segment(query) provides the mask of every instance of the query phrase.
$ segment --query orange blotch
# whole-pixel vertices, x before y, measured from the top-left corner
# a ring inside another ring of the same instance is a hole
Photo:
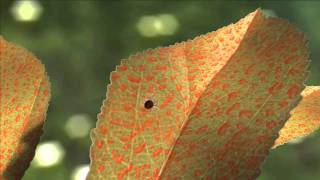
[[[246,70],[245,73],[247,75],[251,74],[254,69],[255,64],[250,65]]]
[[[283,86],[284,85],[280,82],[277,82],[273,84],[268,90],[269,93],[271,94],[275,93],[275,92],[280,90]]]
[[[39,92],[40,91],[36,89],[35,91],[34,89],[34,95],[37,96],[38,96]]]
[[[160,109],[163,109],[164,108],[171,103],[174,97],[172,94],[168,94],[166,97],[166,98],[162,104],[160,105]]]
[[[154,76],[146,76],[145,78],[147,82],[152,81],[154,78]]]
[[[134,130],[128,135],[124,135],[121,137],[120,138],[121,141],[126,142],[131,141],[138,133],[138,131]]]
[[[127,144],[123,145],[123,148],[126,150],[130,150],[128,149],[132,146],[130,144]]]
[[[274,111],[271,109],[267,109],[265,112],[265,116],[270,116],[274,115]]]
[[[155,89],[154,86],[151,85],[148,89],[147,92],[149,93],[153,93]]]
[[[208,125],[204,125],[200,127],[196,130],[196,134],[200,134],[205,132],[208,131]]]
[[[141,172],[145,169],[146,169],[150,168],[150,164],[143,164],[145,165],[138,166],[134,168],[135,170],[135,178],[138,179],[141,177]]]
[[[112,152],[112,157],[111,157],[113,161],[117,163],[118,164],[122,163],[124,159],[124,156],[119,154],[118,151],[114,150]]]
[[[124,168],[119,171],[117,175],[118,180],[122,180],[124,176],[128,174],[133,168],[133,164],[131,163],[129,166],[129,167]]]
[[[283,108],[288,106],[288,102],[284,100],[280,102],[279,101],[279,105],[282,109]]]
[[[232,92],[228,94],[228,101],[230,101],[239,96],[239,91],[234,91],[236,92]]]
[[[123,84],[120,85],[120,89],[123,93],[127,88],[127,85]]]
[[[145,65],[140,65],[139,69],[141,72],[145,71]]]
[[[100,165],[96,170],[97,173],[102,173],[100,172],[104,171],[105,167],[102,165]]]
[[[166,86],[164,85],[159,85],[159,90],[161,90],[161,91],[166,89]]]
[[[224,135],[227,131],[231,125],[230,122],[226,121],[217,129],[217,135]]]
[[[156,179],[158,178],[159,174],[159,169],[157,168],[155,168],[153,172],[153,178]]]
[[[287,93],[288,97],[292,99],[293,98],[296,96],[300,88],[298,85],[293,85],[288,89]]]
[[[176,84],[176,89],[177,91],[181,91],[182,90],[182,86],[178,84],[177,86]]]
[[[133,106],[132,108],[132,105],[128,104],[124,104],[124,111],[126,112],[130,112],[128,111],[132,110]]]
[[[289,64],[297,58],[297,56],[295,55],[293,56],[291,56],[285,59],[284,62],[285,64]]]
[[[243,85],[244,84],[248,82],[244,79],[240,79],[239,82],[239,84]]]
[[[147,61],[151,63],[156,61],[156,59],[152,57],[148,57],[150,58],[147,58]]]
[[[119,71],[124,71],[128,70],[128,67],[124,65],[119,65],[121,66],[118,66]]]
[[[151,127],[154,121],[153,119],[148,119],[144,121],[143,126],[147,128]]]
[[[182,103],[178,102],[176,104],[176,108],[179,109],[183,108],[182,107]]]
[[[134,154],[137,154],[142,152],[146,146],[146,143],[144,143],[140,145],[134,149]]]
[[[167,112],[166,110],[166,115],[168,116],[172,116],[173,114],[172,110],[168,110]]]
[[[196,177],[200,177],[201,175],[201,171],[198,169],[194,171],[194,176]]]
[[[102,140],[96,140],[95,143],[97,148],[100,149],[103,147],[104,143],[104,141]]]
[[[266,126],[268,129],[272,129],[279,123],[277,121],[271,121],[270,123],[269,121],[266,125]]]
[[[225,90],[229,88],[230,86],[230,85],[226,83],[222,85],[222,90]]]
[[[21,119],[20,116],[21,115],[17,115],[15,119],[16,123],[17,122]]]
[[[239,109],[240,107],[240,103],[236,103],[234,104],[226,110],[226,114],[228,115],[233,111],[236,109]]]
[[[164,65],[157,64],[155,68],[157,70],[162,71],[166,71],[167,67]]]
[[[139,77],[137,77],[130,75],[127,76],[128,81],[135,83],[140,83],[141,82],[141,78]]]
[[[114,72],[111,73],[111,78],[112,80],[116,80],[120,78],[120,75],[118,73]]]
[[[161,154],[163,151],[163,149],[161,148],[159,148],[153,152],[152,157],[154,158]]]
[[[239,118],[250,118],[253,114],[254,113],[250,110],[241,110],[239,113]]]

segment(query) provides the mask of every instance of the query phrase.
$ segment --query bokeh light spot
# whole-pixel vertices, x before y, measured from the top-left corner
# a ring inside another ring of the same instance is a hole
[[[159,34],[164,35],[173,35],[176,31],[179,25],[178,21],[175,16],[174,16],[170,14],[163,14],[158,16],[160,23],[161,21],[162,26],[161,30],[158,31]]]
[[[158,36],[163,35],[167,36],[172,35],[175,33],[179,26],[179,23],[175,16],[171,14],[159,14],[161,15],[153,16],[142,16],[137,23],[136,27],[138,31],[142,36],[147,37],[154,37]]]
[[[86,137],[89,133],[92,126],[90,117],[86,114],[75,114],[68,119],[65,125],[65,130],[69,137],[74,138],[81,138]]]
[[[39,144],[36,150],[35,156],[32,162],[32,165],[36,167],[49,167],[57,164],[61,162],[65,154],[65,151],[61,144],[57,141],[47,141],[47,142]]]
[[[76,167],[72,174],[72,180],[85,180],[87,175],[89,171],[89,165],[80,165],[82,166],[78,166],[77,169]]]
[[[20,1],[16,1],[13,5],[11,9],[11,12],[14,18],[18,21],[34,21],[38,19],[42,13],[42,7],[41,5],[38,1],[34,0],[24,0]]]
[[[277,17],[277,14],[275,13],[276,12],[270,9],[262,9],[262,12],[264,16],[269,17]]]

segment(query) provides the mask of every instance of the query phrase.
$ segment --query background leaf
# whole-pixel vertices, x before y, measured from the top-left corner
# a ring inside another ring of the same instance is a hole
[[[1,67],[0,72],[1,83],[0,88],[0,135],[1,139],[0,146],[0,178],[9,179],[20,179],[23,175],[34,155],[34,151],[42,133],[42,128],[44,121],[50,95],[50,90],[48,78],[45,72],[44,66],[29,52],[25,49],[7,41],[0,37],[0,63]]]
[[[320,125],[320,86],[307,86],[302,93],[303,98],[296,108],[293,109],[291,113],[292,114],[290,118],[286,123],[279,133],[279,137],[275,142],[274,148],[297,138],[302,138],[307,135],[308,135],[318,129]]]
[[[278,132],[289,116],[289,112],[299,100],[299,93],[302,89],[308,63],[308,52],[303,35],[286,21],[274,18],[266,18],[257,10],[235,24],[186,42],[181,43],[165,48],[160,48],[139,53],[122,62],[111,75],[111,83],[108,87],[107,98],[98,117],[97,128],[92,132],[91,163],[91,168],[88,178],[93,179],[105,178],[113,179],[150,177],[156,179],[160,177],[165,179],[186,178],[208,178],[218,179],[239,178],[252,179],[258,176],[260,166],[277,136]],[[155,106],[150,109],[145,107],[146,101],[152,101]]]

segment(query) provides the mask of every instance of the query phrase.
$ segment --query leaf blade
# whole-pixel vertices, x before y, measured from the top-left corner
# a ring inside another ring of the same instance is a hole
[[[48,78],[45,73],[44,66],[29,52],[25,49],[7,41],[0,37],[1,74],[0,72],[1,82],[0,108],[1,110],[0,126],[1,132],[1,144],[0,149],[1,153],[0,162],[1,165],[0,170],[1,177],[11,179],[20,179],[23,175],[34,155],[34,151],[42,133],[42,128],[44,121],[50,95],[50,87]]]
[[[231,171],[229,178],[253,178],[257,176],[260,164],[265,157],[275,138],[278,131],[288,116],[289,111],[299,99],[298,92],[302,90],[308,63],[308,51],[303,36],[287,22],[274,18],[267,19],[257,10],[235,24],[186,42],[176,44],[167,48],[160,48],[139,53],[122,62],[115,72],[111,73],[111,83],[108,87],[107,97],[99,115],[96,128],[92,131],[91,164],[88,179],[106,178],[111,179],[137,179],[144,177],[155,179],[194,178],[223,178],[227,171],[220,168],[226,165],[222,162],[213,168],[209,161],[217,161],[225,154],[236,157],[234,161],[225,162]],[[263,124],[263,127],[250,127],[249,129],[254,141],[267,141],[266,145],[250,152],[251,156],[241,156],[245,151],[239,151],[237,156],[229,152],[239,146],[235,139],[240,138],[241,142],[251,141],[249,136],[241,137],[248,129],[245,119]],[[279,97],[289,98],[288,103],[279,113],[275,113],[270,100],[280,104]],[[143,102],[152,99],[159,109],[148,111],[143,110]],[[270,119],[260,121],[256,118],[261,116],[261,112],[275,118],[279,116],[279,120]],[[199,147],[198,139],[205,140],[200,142],[205,150],[200,148],[194,151],[194,147]],[[231,129],[232,134],[225,138],[220,138]],[[247,97],[251,97],[245,104],[239,103]],[[285,73],[292,73],[287,83]],[[246,157],[246,164],[237,160]],[[255,156],[257,152],[262,152],[262,156]],[[237,123],[231,118],[237,119],[242,123]],[[253,88],[256,94],[249,94]],[[209,138],[209,129],[213,135]],[[220,117],[214,122],[213,117]],[[290,53],[297,57],[289,57]],[[207,130],[206,135],[200,134]],[[232,117],[226,121],[225,117]]]
[[[308,51],[303,35],[287,22],[274,18],[265,18],[259,11],[241,44],[227,65],[215,76],[199,101],[199,112],[192,112],[188,124],[179,138],[161,178],[172,179],[180,177],[187,178],[236,179],[255,179],[259,174],[260,166],[272,145],[280,129],[288,118],[290,109],[294,107],[299,100],[299,93],[302,89],[307,74],[306,70],[308,63]],[[205,126],[201,134],[194,133]],[[292,53],[297,56],[293,62],[291,57]],[[290,74],[293,68],[296,74]],[[282,107],[284,100],[286,105]],[[243,84],[241,77],[245,80]]]
[[[304,137],[310,134],[318,129],[320,125],[320,86],[307,86],[302,93],[303,98],[296,108],[292,110],[290,119],[286,122],[285,126],[280,130],[278,139],[275,142],[273,148],[275,148],[297,138]]]
[[[237,45],[241,39],[241,35],[245,32],[251,19],[255,16],[253,13],[241,20],[237,24],[228,26],[221,29],[216,32],[208,33],[204,39],[200,37],[188,42],[184,42],[168,47],[158,48],[154,50],[148,50],[130,57],[128,60],[123,60],[121,65],[117,67],[116,71],[111,73],[110,79],[111,83],[108,87],[107,97],[103,104],[98,120],[96,128],[92,131],[91,162],[91,166],[88,179],[92,179],[104,177],[119,179],[131,176],[137,178],[141,178],[143,171],[144,177],[157,178],[160,170],[167,158],[169,152],[178,135],[182,125],[197,99],[197,94],[201,93],[210,79],[206,74],[212,75],[218,72],[228,58],[222,55],[230,56],[236,49]],[[199,53],[203,55],[205,59],[211,60],[209,63],[215,68],[208,68],[202,63],[196,64],[203,69],[199,69],[188,66]],[[207,43],[206,41],[212,41],[212,47],[208,47],[208,50],[212,49],[216,54],[209,56],[201,52],[198,53],[194,46],[201,46]],[[143,142],[141,146],[145,145],[145,150],[132,160],[134,150],[126,147],[132,147],[132,142]],[[154,100],[158,108],[147,112],[143,107],[143,102],[148,99]],[[227,39],[221,42],[223,32],[232,33],[233,38]],[[196,80],[195,76],[202,76],[204,80]],[[132,175],[128,174],[137,168],[138,170]],[[141,128],[141,125],[149,127],[147,129]],[[231,46],[227,48],[222,47],[227,44]],[[109,149],[105,152],[104,147]],[[202,70],[208,73],[200,72]],[[223,61],[220,57],[224,57]],[[149,66],[145,65],[149,62]]]

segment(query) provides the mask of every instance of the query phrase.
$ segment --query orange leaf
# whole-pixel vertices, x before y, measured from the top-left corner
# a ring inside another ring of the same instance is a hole
[[[1,139],[0,144],[0,179],[20,179],[23,175],[34,155],[35,148],[40,138],[50,95],[50,90],[48,78],[45,72],[44,66],[29,52],[25,49],[5,40],[0,35],[0,76],[1,80],[0,89],[0,135]]]
[[[238,22],[189,41],[136,54],[123,61],[111,75],[111,83],[108,87],[107,95],[98,118],[96,128],[92,131],[91,166],[88,179],[244,179],[254,179],[259,173],[260,165],[266,157],[276,138],[279,131],[289,116],[289,112],[298,102],[305,78],[308,64],[308,49],[303,35],[287,22],[277,18],[265,18],[259,9]]]
[[[302,93],[303,98],[296,108],[293,109],[291,113],[292,114],[290,118],[286,123],[279,133],[279,137],[275,142],[274,148],[278,146],[300,137],[308,135],[318,129],[320,125],[320,86],[307,86],[305,90]]]

